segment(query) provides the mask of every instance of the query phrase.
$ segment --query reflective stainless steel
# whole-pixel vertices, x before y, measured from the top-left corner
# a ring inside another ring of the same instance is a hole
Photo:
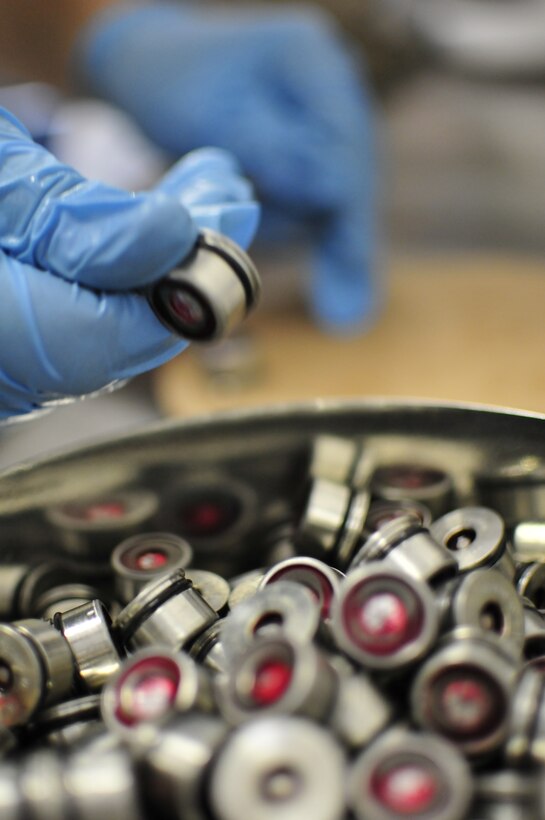
[[[472,799],[472,782],[470,770],[465,760],[451,745],[435,735],[427,733],[416,733],[397,728],[382,735],[357,757],[351,767],[348,786],[348,802],[358,820],[392,820],[397,817],[432,818],[436,820],[461,820],[466,817]]]
[[[232,610],[244,601],[252,597],[261,587],[263,578],[265,573],[265,569],[255,569],[231,579],[230,584],[231,590],[229,598],[229,608]]]
[[[532,563],[521,567],[516,584],[517,591],[523,597],[528,599],[540,610],[545,610],[545,564],[539,563]]]
[[[77,674],[86,691],[99,690],[118,671],[120,663],[119,653],[113,641],[109,616],[103,604],[97,600],[93,600],[65,612],[56,614],[53,621],[54,626],[61,632],[68,644],[75,660]]]
[[[62,637],[49,623],[32,619],[28,619],[10,624],[0,624],[0,723],[5,726],[19,726],[26,722],[41,705],[54,703],[66,697],[72,686],[74,671],[73,659],[68,646]]]
[[[474,816],[486,820],[542,820],[544,810],[543,789],[541,773],[537,772],[526,772],[510,769],[506,769],[493,773],[484,774],[476,778]]]
[[[309,473],[312,478],[318,478],[341,484],[351,485],[357,461],[361,454],[359,443],[355,440],[339,436],[325,435],[318,435],[314,441],[310,459]]]
[[[394,711],[391,705],[381,693],[378,687],[363,673],[357,674],[340,674],[338,689],[333,711],[329,719],[329,723],[340,740],[348,747],[353,750],[360,749],[367,745],[381,732],[385,729],[392,720]]]
[[[513,530],[512,539],[513,557],[515,562],[527,564],[535,562],[545,563],[545,522],[537,521],[523,521],[515,526]]]
[[[262,579],[260,586],[265,587],[281,580],[300,583],[310,590],[318,602],[322,618],[329,619],[334,598],[338,595],[339,586],[342,575],[323,562],[308,556],[299,556],[279,562],[269,569]]]
[[[191,562],[193,552],[188,542],[173,533],[155,532],[138,534],[122,541],[113,551],[110,560],[115,576],[115,591],[120,603],[127,604],[136,596],[145,585],[159,575],[167,573],[178,567],[186,568]]]
[[[257,638],[263,635],[274,635],[283,634],[291,640],[301,643],[309,643],[317,633],[320,623],[320,609],[318,603],[307,588],[302,585],[287,581],[278,581],[273,585],[262,588],[255,595],[239,604],[222,624],[221,639],[227,661],[231,665],[238,663],[238,659]]]
[[[283,636],[258,638],[239,656],[236,664],[227,675],[217,677],[216,693],[220,710],[230,724],[235,725],[250,720],[261,714],[297,714],[321,721],[331,712],[338,689],[338,676],[325,657],[311,644],[299,644]]]
[[[111,483],[107,483],[105,489],[100,489],[100,482],[97,482],[95,492],[84,498],[77,497],[77,485],[73,489],[71,497],[64,502],[59,498],[56,503],[43,510],[47,521],[54,528],[56,539],[56,547],[61,547],[64,552],[75,557],[95,562],[109,560],[110,553],[122,539],[139,530],[154,516],[158,508],[158,499],[155,493],[139,489],[107,491]]]
[[[381,499],[390,501],[411,500],[422,503],[430,509],[434,518],[445,512],[453,506],[453,487],[451,478],[444,468],[440,469],[435,466],[418,463],[391,463],[377,468],[371,477],[371,490],[374,496]]]
[[[183,569],[179,568],[147,584],[140,592],[118,615],[115,624],[121,633],[125,644],[134,650],[152,645],[165,646],[174,649],[182,648],[214,622],[218,615],[192,586]]]
[[[212,690],[208,677],[187,654],[158,648],[137,651],[125,661],[117,675],[104,687],[101,700],[101,714],[108,728],[125,740],[145,746],[156,741],[157,732],[177,715],[195,709],[200,712],[213,710]]]
[[[417,518],[411,514],[388,521],[375,530],[368,538],[353,558],[349,569],[353,569],[372,561],[386,560],[389,564],[419,580],[430,582],[439,581],[455,574],[457,570],[457,563],[447,548],[422,527]]]
[[[142,787],[155,817],[174,817],[186,820],[208,820],[210,815],[203,801],[204,783],[212,760],[228,734],[228,725],[217,716],[193,714],[179,718],[163,729],[152,747],[147,750],[140,770]]]
[[[332,629],[336,644],[351,657],[369,669],[386,671],[400,669],[422,658],[428,652],[437,636],[439,628],[439,612],[431,590],[426,584],[382,562],[371,562],[350,572],[341,584],[339,595],[333,606]]]
[[[464,626],[477,627],[486,631],[491,631],[512,644],[515,655],[520,656],[525,636],[525,622],[522,602],[512,583],[500,572],[494,569],[477,569],[454,581],[452,586],[447,586],[449,601],[449,612],[452,626]]]
[[[307,817],[316,820],[340,820],[344,812],[344,765],[343,754],[328,732],[304,718],[275,716],[270,718],[257,719],[238,728],[228,739],[217,757],[210,776],[210,799],[214,814],[220,820],[241,820],[245,818],[259,818],[263,820],[300,820]]]
[[[172,331],[183,337],[196,341],[208,341],[220,338],[232,331],[245,317],[258,301],[260,290],[260,277],[252,261],[240,246],[222,234],[207,229],[201,230],[194,250],[183,263],[150,289],[148,293],[149,303],[160,320]]]
[[[536,608],[529,599],[523,598],[522,600],[524,619],[524,632],[523,655],[528,660],[537,660],[542,658],[545,664],[545,618],[542,612]]]
[[[230,591],[229,583],[219,574],[200,569],[188,568],[186,571],[186,576],[192,583],[194,589],[198,591],[213,610],[220,614],[224,614],[227,608],[229,599]]]
[[[502,571],[511,580],[515,574],[515,566],[506,542],[504,522],[499,514],[493,510],[482,507],[467,507],[450,511],[432,524],[430,531],[437,541],[450,550],[458,565],[460,573],[482,567],[493,566]]]
[[[445,637],[431,655],[420,667],[414,679],[411,692],[411,712],[414,720],[421,726],[442,735],[469,757],[481,757],[499,748],[506,740],[509,717],[509,705],[516,681],[518,665],[500,638],[492,633],[461,626]]]

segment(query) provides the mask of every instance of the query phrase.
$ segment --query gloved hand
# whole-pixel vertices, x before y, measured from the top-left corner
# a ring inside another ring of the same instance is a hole
[[[0,418],[28,413],[50,403],[98,390],[113,381],[126,379],[159,365],[181,351],[187,344],[171,334],[156,318],[143,295],[133,292],[162,277],[185,258],[194,245],[199,227],[212,227],[247,245],[257,224],[257,205],[251,201],[250,185],[241,178],[234,160],[222,151],[207,149],[178,163],[155,191],[135,195],[86,180],[32,141],[25,129],[12,115],[0,108]],[[189,213],[195,207],[195,221]]]
[[[95,17],[82,34],[76,48],[76,65],[88,89],[127,110],[159,145],[176,155],[211,141],[235,153],[252,179],[265,206],[309,230],[315,255],[308,296],[311,308],[320,323],[335,330],[357,329],[374,317],[381,296],[375,262],[374,165],[371,106],[348,51],[332,27],[329,19],[314,9],[265,8],[236,10],[189,4],[154,3],[147,5],[120,4]]]

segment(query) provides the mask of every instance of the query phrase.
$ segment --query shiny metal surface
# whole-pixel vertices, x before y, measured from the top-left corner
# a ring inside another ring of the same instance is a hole
[[[452,597],[450,605],[453,626],[467,626],[479,628],[499,635],[504,641],[512,642],[515,655],[522,651],[525,633],[525,621],[522,602],[513,585],[502,573],[495,569],[478,569],[466,575],[460,580]]]
[[[237,725],[260,716],[276,714],[298,714],[321,722],[332,710],[338,687],[338,676],[325,657],[311,644],[301,645],[281,635],[277,637],[265,637],[256,639],[238,659],[236,666],[227,677],[218,676],[216,690],[220,711],[231,725]]]
[[[436,820],[461,820],[466,817],[472,795],[471,773],[467,763],[452,746],[433,734],[427,733],[418,734],[400,729],[393,729],[380,737],[358,756],[351,767],[348,786],[348,802],[358,820],[392,820],[397,817],[432,817]]]
[[[299,583],[308,588],[317,600],[320,608],[322,618],[329,619],[331,614],[331,608],[334,600],[338,594],[340,582],[343,574],[319,560],[305,556],[298,556],[277,562],[262,578],[260,586],[264,588],[281,580]]]
[[[202,230],[193,252],[183,263],[150,289],[148,299],[156,315],[170,330],[195,341],[206,341],[218,339],[228,334],[242,321],[248,312],[258,301],[260,290],[260,280],[258,272],[249,256],[235,243],[227,237],[210,230]],[[172,308],[170,300],[178,291],[187,301],[181,314]]]
[[[175,506],[172,489],[185,478],[188,486],[197,473],[220,473],[232,482],[252,482],[256,512],[237,533],[238,556],[253,552],[256,522],[272,496],[297,499],[314,435],[325,433],[353,436],[366,445],[375,460],[418,458],[439,466],[448,465],[460,503],[474,503],[479,499],[476,476],[485,469],[489,472],[498,464],[526,456],[545,458],[544,416],[473,407],[379,401],[370,402],[317,402],[289,407],[281,406],[257,412],[247,411],[207,417],[188,422],[165,422],[137,433],[102,442],[32,464],[24,464],[0,474],[0,536],[5,547],[5,561],[20,557],[21,541],[30,554],[59,552],[59,533],[45,512],[50,506],[80,501],[133,487],[156,494],[162,499],[157,517],[159,522],[172,517]],[[261,468],[266,458],[267,470],[264,475]]]
[[[164,729],[154,746],[147,751],[141,768],[142,784],[150,802],[154,807],[155,816],[175,817],[187,820],[208,820],[209,813],[203,803],[203,785],[208,766],[226,737],[228,730],[227,724],[217,716],[207,715],[192,715],[182,717]]]
[[[120,664],[119,653],[113,641],[110,620],[103,604],[97,600],[92,600],[63,613],[58,612],[53,621],[55,626],[63,635],[74,657],[78,676],[85,689],[92,692],[100,689],[118,671]]]
[[[307,588],[302,585],[287,581],[278,581],[273,585],[261,588],[256,594],[239,604],[222,625],[221,638],[226,658],[230,665],[236,665],[239,659],[257,638],[265,635],[272,636],[283,634],[295,642],[310,642],[317,632],[320,624],[320,609],[318,603]]]
[[[122,631],[126,644],[134,650],[153,645],[164,646],[174,649],[180,649],[211,625],[217,618],[217,614],[191,584],[182,568],[178,568],[146,585],[140,592],[119,614],[115,626]]]
[[[115,575],[115,589],[118,600],[124,604],[129,603],[145,585],[159,575],[167,573],[178,567],[185,568],[190,564],[193,556],[192,548],[187,541],[172,533],[158,532],[149,532],[132,536],[118,544],[111,555],[110,562]]]
[[[411,714],[417,724],[425,729],[439,734],[452,743],[468,758],[482,757],[499,748],[506,739],[509,719],[509,703],[516,683],[517,665],[507,645],[497,636],[461,626],[445,637],[431,655],[420,667],[413,681],[411,693]]]
[[[303,718],[276,716],[272,718],[257,719],[241,727],[229,737],[212,770],[210,784],[210,798],[215,816],[220,820],[249,820],[254,817],[263,820],[300,820],[307,817],[316,820],[340,820],[344,812],[344,761],[341,749],[324,729]]]
[[[504,522],[499,514],[493,510],[483,507],[466,507],[453,510],[434,521],[430,529],[432,535],[451,552],[461,572],[473,570],[479,567],[495,566],[512,579],[515,573],[514,563],[507,548]]]
[[[432,646],[437,636],[439,628],[439,611],[430,588],[422,581],[405,574],[383,562],[375,561],[361,566],[351,571],[341,583],[339,595],[334,603],[332,617],[332,629],[336,643],[345,652],[365,668],[382,671],[398,670],[423,658]]]

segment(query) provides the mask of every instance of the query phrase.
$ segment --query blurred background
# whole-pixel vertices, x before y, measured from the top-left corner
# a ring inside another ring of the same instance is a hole
[[[384,305],[373,326],[359,336],[339,337],[321,332],[305,314],[296,281],[308,262],[304,241],[279,247],[257,242],[252,253],[264,278],[264,303],[241,334],[219,345],[191,349],[172,362],[114,394],[59,409],[42,419],[5,428],[0,439],[0,464],[5,465],[98,435],[124,430],[163,416],[186,416],[233,408],[323,397],[399,396],[501,405],[545,413],[544,345],[545,329],[545,1],[528,0],[320,0],[344,30],[348,47],[358,54],[376,105],[380,200],[380,269],[385,285]],[[168,160],[124,113],[99,100],[68,98],[52,87],[36,83],[17,84],[7,76],[0,91],[0,103],[14,112],[57,156],[90,177],[130,189],[146,188],[166,169]],[[257,6],[260,0],[246,0],[247,6]]]

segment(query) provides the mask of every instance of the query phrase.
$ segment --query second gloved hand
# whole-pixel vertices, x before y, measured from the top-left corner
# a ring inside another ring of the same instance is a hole
[[[371,105],[348,50],[329,20],[313,8],[262,7],[216,8],[189,3],[114,4],[106,14],[96,17],[79,39],[76,60],[87,87],[128,111],[158,144],[175,155],[210,142],[232,151],[241,161],[266,205],[304,228],[313,241],[314,261],[308,299],[316,320],[331,330],[358,330],[375,317],[380,300],[380,284],[376,271],[375,248],[374,162]]]
[[[159,365],[181,351],[187,344],[169,333],[154,316],[145,297],[135,292],[164,276],[187,256],[196,241],[200,221],[222,231],[233,229],[233,239],[249,241],[257,220],[257,208],[233,160],[222,152],[209,151],[176,164],[163,183],[166,189],[135,195],[86,180],[32,141],[25,129],[9,113],[0,109],[0,418],[26,414],[59,400],[92,392],[112,382],[129,378]],[[184,195],[196,209],[196,221],[183,203]],[[211,205],[207,212],[202,203]]]

